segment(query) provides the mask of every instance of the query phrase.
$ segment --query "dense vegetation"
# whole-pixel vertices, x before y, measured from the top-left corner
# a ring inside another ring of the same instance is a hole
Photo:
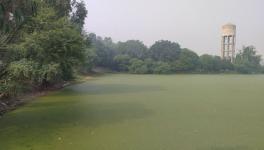
[[[174,42],[163,40],[157,41],[150,47],[145,46],[141,41],[135,40],[130,40],[125,42],[121,42],[115,43],[109,38],[103,38],[92,33],[88,35],[95,53],[95,58],[93,62],[94,66],[99,66],[109,68],[115,71],[120,72],[128,72],[138,74],[158,74],[181,73],[244,73],[248,74],[255,73],[263,73],[263,68],[261,65],[261,56],[257,54],[255,48],[252,46],[243,47],[241,51],[237,55],[234,62],[232,63],[228,60],[223,60],[218,56],[214,56],[206,54],[201,56],[190,50],[186,48],[182,48],[179,44]]]
[[[18,93],[18,92],[46,88],[51,85],[72,79],[74,75],[74,72],[78,70],[85,60],[88,49],[88,45],[86,37],[82,32],[82,30],[87,12],[84,2],[80,2],[68,0],[62,0],[58,1],[52,0],[19,0],[17,1],[1,1],[0,14],[1,21],[0,23],[1,33],[0,51],[2,55],[2,59],[0,71],[0,98],[9,97]]]

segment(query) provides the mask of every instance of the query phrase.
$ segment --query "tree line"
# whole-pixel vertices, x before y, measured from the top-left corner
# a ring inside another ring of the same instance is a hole
[[[144,43],[138,40],[129,40],[125,42],[113,42],[111,38],[107,37],[103,38],[93,33],[88,35],[88,39],[90,40],[94,58],[90,65],[93,65],[90,68],[93,66],[98,66],[108,68],[115,71],[120,72],[127,72],[137,74],[161,74],[184,73],[243,73],[247,74],[258,73],[263,73],[263,67],[261,64],[261,56],[257,54],[256,49],[252,46],[247,46],[242,48],[237,55],[233,63],[228,60],[222,59],[218,56],[214,56],[206,54],[200,56],[193,51],[186,48],[182,48],[178,43],[166,40],[156,41],[153,45],[148,48]]]

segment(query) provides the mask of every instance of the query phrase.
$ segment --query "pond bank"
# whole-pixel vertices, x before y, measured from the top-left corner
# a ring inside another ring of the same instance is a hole
[[[66,82],[64,82],[59,84],[58,84],[43,90],[34,91],[24,94],[20,95],[20,96],[7,99],[1,100],[0,101],[0,117],[4,115],[6,113],[10,111],[14,110],[20,106],[24,105],[25,104],[35,98],[41,96],[43,96],[52,91],[60,90],[70,84]]]
[[[32,100],[37,97],[44,96],[53,91],[56,91],[64,88],[70,85],[81,83],[86,81],[89,80],[93,79],[94,76],[90,76],[80,76],[74,80],[72,81],[62,82],[54,85],[45,89],[41,90],[32,91],[28,93],[24,94],[21,94],[20,96],[7,99],[0,100],[0,118],[6,113],[10,111],[14,110],[23,105],[26,104]]]

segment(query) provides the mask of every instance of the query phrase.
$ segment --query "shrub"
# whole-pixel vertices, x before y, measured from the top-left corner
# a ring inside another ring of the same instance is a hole
[[[168,63],[162,62],[158,62],[157,64],[156,62],[154,69],[153,68],[153,73],[158,74],[168,74],[172,73],[172,68],[171,67]]]
[[[132,59],[130,62],[129,71],[130,73],[139,74],[145,74],[149,73],[149,70],[147,66],[144,62],[145,61],[140,60],[135,58],[136,59]]]

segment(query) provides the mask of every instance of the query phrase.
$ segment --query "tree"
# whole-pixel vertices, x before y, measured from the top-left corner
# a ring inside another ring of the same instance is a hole
[[[143,42],[136,40],[128,40],[130,41],[123,42],[119,42],[117,45],[118,52],[122,54],[130,56],[132,58],[144,59],[146,54],[147,48],[143,43]]]
[[[153,69],[153,73],[158,74],[168,74],[172,73],[172,69],[170,65],[168,63],[164,62],[157,62],[156,64],[155,62],[155,67]]]
[[[39,62],[31,60],[25,59],[25,58],[18,61],[15,61],[9,64],[8,68],[9,78],[13,81],[18,82],[16,83],[30,84],[32,85],[37,84],[37,85],[42,83],[43,81],[50,82],[54,82],[62,76],[62,73],[59,67],[60,67],[59,64],[54,63],[44,64],[39,64]]]
[[[22,64],[22,66],[33,64],[32,70],[36,72],[34,76],[30,76],[29,80],[34,81],[38,81],[42,84],[52,81],[55,77],[49,80],[50,74],[56,74],[62,76],[56,76],[56,78],[63,80],[70,80],[73,76],[74,65],[75,66],[81,63],[84,59],[85,47],[83,39],[79,32],[76,31],[67,18],[62,18],[58,20],[54,17],[55,13],[51,8],[46,8],[39,12],[51,15],[48,17],[44,17],[42,21],[46,24],[39,24],[38,29],[41,28],[42,30],[37,30],[32,34],[27,34],[22,42],[12,45],[9,54],[9,61],[11,62],[9,66],[9,74],[15,74],[13,67]],[[47,16],[41,14],[38,16]],[[23,69],[23,67],[20,68]]]
[[[35,14],[36,14],[37,8],[37,0],[1,0],[0,3],[0,28],[2,33],[5,32],[11,32],[16,30],[28,19]]]
[[[214,56],[206,54],[204,56],[203,54],[200,58],[201,66],[201,70],[204,72],[219,72],[221,69],[221,58],[217,56]]]
[[[13,42],[14,42],[15,36],[16,38],[19,34],[18,33],[26,22],[33,16],[36,14],[37,10],[37,0],[0,0],[0,53],[4,54],[7,50],[7,45]]]
[[[151,46],[148,52],[149,53],[149,57],[156,61],[158,61],[169,62],[174,61],[178,59],[181,51],[180,45],[174,42],[166,41],[163,40],[155,42],[155,44]]]
[[[130,61],[129,71],[130,73],[139,74],[145,74],[149,73],[149,70],[147,66],[144,62],[145,61],[140,60],[136,58],[132,59]]]
[[[117,67],[117,69],[116,67],[117,71],[122,71],[120,72],[128,71],[129,67],[130,61],[131,58],[127,55],[118,55],[114,57],[114,61]]]
[[[174,69],[176,71],[187,72],[196,71],[200,65],[199,58],[199,56],[194,52],[188,49],[182,49],[178,60],[173,63]]]
[[[114,43],[111,42],[113,41],[108,38],[102,39],[104,38],[99,37],[99,36],[97,37],[93,34],[88,35],[93,37],[90,38],[93,44],[91,44],[94,49],[95,47],[96,57],[96,65],[102,67],[107,67],[111,69],[113,69],[115,65],[114,60],[114,58],[116,54],[116,49],[114,47]],[[92,39],[93,38],[95,39]]]
[[[86,74],[92,71],[93,67],[95,66],[96,62],[97,55],[96,54],[96,50],[95,48],[91,46],[91,43],[90,38],[88,34],[84,32],[83,35],[85,47],[85,55],[84,62],[80,67],[80,72]]]
[[[261,60],[261,56],[257,54],[255,47],[251,46],[246,46],[248,47],[243,47],[243,48],[236,57],[235,60],[234,64],[237,71],[243,73],[255,73],[260,72],[261,68],[261,63],[260,65]]]
[[[87,11],[84,7],[84,3],[67,0],[7,0],[0,3],[0,45],[0,61],[4,58],[5,62],[0,64],[0,95],[12,95],[4,93],[15,93],[21,87],[27,86],[37,88],[42,87],[46,87],[51,84],[64,80],[68,80],[72,78],[75,71],[80,68],[81,64],[85,63],[87,70],[91,68],[91,62],[93,61],[94,55],[93,51],[89,49],[89,42],[86,42],[87,38],[81,35],[82,28]],[[76,7],[75,12],[73,12],[73,20],[70,20],[70,13],[75,5]],[[79,24],[79,29],[78,31],[75,24]],[[5,55],[2,57],[3,52]]]
[[[81,67],[80,71],[83,73],[90,73],[95,65],[97,54],[96,56],[96,52],[94,48],[87,48],[86,46],[85,53],[84,57],[85,57],[83,65]]]
[[[221,62],[222,71],[225,72],[229,72],[232,71],[230,72],[234,71],[234,64],[229,60],[223,59]]]
[[[50,7],[54,8],[54,9],[56,13],[56,15],[58,18],[63,17],[69,17],[70,13],[72,10],[72,5],[73,7],[76,3],[76,0],[71,1],[73,0],[43,0],[43,3],[44,1],[46,5],[47,3],[48,7],[52,8]]]
[[[85,18],[86,18],[88,12],[85,6],[85,4],[82,0],[81,2],[76,2],[74,5],[74,6],[76,10],[75,13],[74,11],[71,17],[71,20],[77,27],[80,31],[83,29],[83,26],[85,22]]]
[[[157,64],[155,61],[150,58],[148,58],[144,60],[144,63],[147,67],[149,71],[147,72],[150,73],[154,73],[154,69],[156,68],[156,64]]]

